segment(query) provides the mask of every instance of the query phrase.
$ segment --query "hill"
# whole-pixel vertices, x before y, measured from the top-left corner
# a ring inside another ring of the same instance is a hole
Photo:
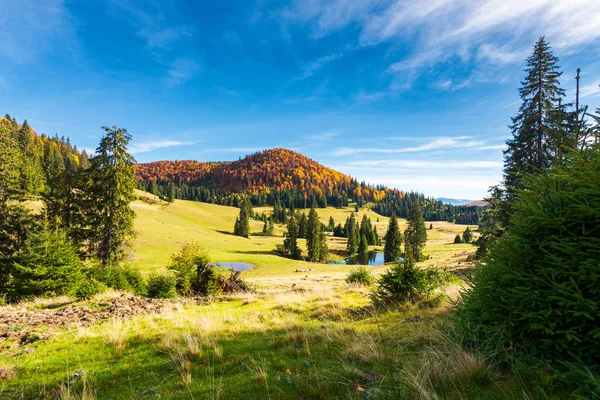
[[[202,162],[189,160],[179,161],[161,161],[138,164],[137,169],[138,188],[164,198],[189,200],[237,207],[240,193],[248,194],[254,206],[273,205],[278,204],[284,207],[306,208],[347,207],[352,201],[360,208],[368,203],[372,203],[372,209],[381,215],[386,216],[396,215],[405,218],[413,201],[417,200],[421,201],[425,219],[432,221],[455,221],[461,224],[477,224],[479,216],[476,208],[466,208],[442,203],[419,193],[407,192],[382,186],[375,186],[360,182],[347,175],[324,166],[301,154],[287,149],[278,148],[255,153],[233,162]]]
[[[308,196],[313,195],[317,197],[346,193],[354,184],[352,178],[335,170],[326,167],[303,155],[287,149],[277,148],[252,154],[240,160],[232,162],[202,162],[189,160],[179,161],[161,161],[142,164],[138,165],[138,181],[174,182],[178,185],[200,186],[229,193],[234,193],[244,191],[256,196],[273,191],[298,191]]]
[[[468,203],[464,204],[464,206],[471,207],[486,207],[490,204],[487,201],[483,200],[479,200],[475,201],[472,201]]]

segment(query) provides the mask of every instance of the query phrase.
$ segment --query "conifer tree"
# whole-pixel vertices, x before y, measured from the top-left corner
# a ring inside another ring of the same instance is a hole
[[[287,229],[285,233],[284,246],[284,251],[291,257],[296,259],[300,257],[300,250],[297,244],[298,232],[298,228],[295,216],[291,215],[288,219],[287,224]]]
[[[411,205],[408,218],[408,223],[407,228],[404,234],[405,246],[405,253],[411,252],[413,259],[417,262],[421,260],[422,255],[422,251],[425,245],[427,237],[427,233],[424,221],[422,210],[419,201],[415,199]]]
[[[454,244],[459,244],[463,242],[463,240],[461,238],[460,234],[455,235]]]
[[[534,45],[533,53],[527,60],[527,65],[525,71],[527,75],[519,91],[522,102],[517,116],[513,118],[511,127],[513,138],[507,141],[508,148],[505,152],[504,168],[505,182],[508,199],[512,200],[521,186],[522,177],[528,174],[539,172],[550,165],[550,155],[554,152],[549,147],[549,137],[552,127],[552,120],[559,101],[564,95],[564,91],[560,86],[559,78],[562,74],[558,65],[558,59],[543,36]]]
[[[308,230],[308,223],[307,218],[305,213],[301,213],[299,218],[297,218],[298,222],[298,237],[301,238],[307,238]]]
[[[467,226],[467,227],[463,233],[462,237],[462,241],[465,243],[471,243],[471,242],[473,239],[473,234],[469,226]]]
[[[240,211],[239,216],[236,220],[234,227],[234,235],[241,236],[247,238],[249,237],[249,220],[250,216],[248,210],[248,203],[249,201],[245,196],[240,203]]]
[[[134,235],[133,224],[135,213],[130,207],[130,203],[134,200],[135,180],[135,159],[126,150],[131,137],[127,130],[114,127],[101,127],[107,133],[101,140],[95,155],[91,160],[90,175],[92,184],[91,189],[88,214],[88,225],[92,227],[89,239],[90,253],[98,259],[102,265],[107,265],[121,261],[125,255],[125,250],[130,238]]]
[[[171,203],[173,203],[175,200],[176,196],[176,192],[175,185],[172,183],[174,182],[169,182],[167,190],[167,201]]]
[[[330,216],[328,224],[328,231],[330,232],[334,232],[335,228],[335,222],[332,216]]]
[[[369,247],[367,246],[369,246],[367,238],[365,234],[361,234],[360,240],[358,248],[358,253],[359,257],[364,257],[364,255],[368,255]]]
[[[326,240],[324,233],[324,226],[321,222],[315,209],[311,208],[308,218],[307,225],[307,248],[309,261],[316,262],[320,262],[326,259],[328,251]]]
[[[402,233],[401,234],[396,216],[393,214],[390,219],[387,232],[385,236],[384,257],[384,262],[397,262],[401,254]]]

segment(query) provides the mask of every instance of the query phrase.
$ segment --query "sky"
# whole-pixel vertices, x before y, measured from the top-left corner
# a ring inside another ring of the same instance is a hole
[[[426,2],[401,0],[195,1],[171,0],[0,0],[0,113],[27,120],[37,132],[68,137],[81,149],[95,149],[102,134],[101,125],[124,127],[134,136],[130,148],[138,161],[193,159],[203,161],[235,160],[252,152],[277,147],[290,148],[362,181],[421,192],[434,197],[480,199],[501,179],[504,143],[511,133],[508,127],[519,106],[518,88],[524,76],[525,61],[535,41],[544,34],[560,60],[568,102],[574,98],[575,70],[581,68],[582,102],[594,109],[600,106],[600,0],[430,0]]]

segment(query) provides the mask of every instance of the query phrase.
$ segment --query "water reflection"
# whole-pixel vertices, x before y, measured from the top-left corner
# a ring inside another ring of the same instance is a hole
[[[359,255],[345,259],[344,261],[338,262],[330,262],[330,264],[355,265],[364,265],[375,266],[384,265],[384,253],[382,252],[371,251],[361,256]]]

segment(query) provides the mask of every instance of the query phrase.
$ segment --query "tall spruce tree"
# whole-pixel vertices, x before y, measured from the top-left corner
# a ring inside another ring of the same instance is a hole
[[[533,53],[527,60],[527,65],[525,71],[527,75],[519,91],[522,102],[517,116],[513,118],[511,127],[513,138],[507,141],[508,148],[504,153],[504,173],[508,199],[512,200],[520,188],[523,176],[540,171],[548,167],[551,162],[551,154],[555,153],[550,147],[552,141],[549,141],[559,100],[564,96],[564,91],[560,86],[559,79],[562,73],[558,64],[558,59],[553,53],[545,37],[541,37],[534,46]]]
[[[401,253],[402,235],[399,228],[398,221],[394,213],[390,219],[387,232],[384,238],[385,239],[384,252],[384,260],[387,264],[387,262],[396,262],[399,260]]]
[[[287,221],[287,229],[284,235],[284,250],[290,257],[295,258],[299,258],[301,253],[297,243],[298,235],[298,226],[294,215],[290,215]]]
[[[90,231],[89,244],[91,254],[100,260],[101,264],[106,266],[121,261],[125,255],[125,250],[130,238],[134,235],[133,225],[135,214],[129,204],[134,200],[135,180],[135,160],[132,155],[128,153],[127,148],[132,136],[126,130],[113,126],[112,128],[102,127],[105,132],[90,166],[91,188],[88,216],[90,226],[95,227]]]
[[[405,246],[405,254],[410,252],[413,258],[416,262],[420,261],[422,256],[422,251],[425,246],[427,236],[427,232],[420,203],[416,198],[411,205],[408,218],[408,224],[404,234]]]
[[[240,211],[239,216],[236,220],[234,227],[234,233],[235,235],[247,238],[249,237],[249,221],[250,217],[249,212],[249,200],[247,197],[243,197],[239,205],[240,207]]]
[[[316,262],[320,262],[326,259],[328,251],[326,240],[324,233],[324,226],[321,222],[315,209],[311,208],[308,216],[307,225],[307,248],[309,261]]]

